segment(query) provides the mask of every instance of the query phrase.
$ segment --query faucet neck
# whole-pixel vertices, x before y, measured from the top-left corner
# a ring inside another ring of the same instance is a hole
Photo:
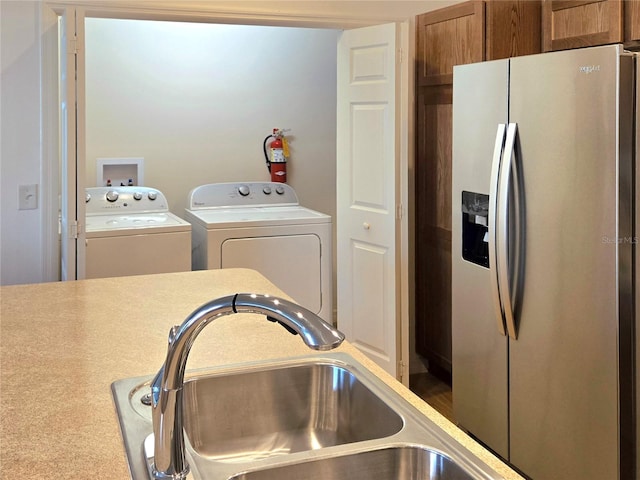
[[[207,303],[192,312],[180,326],[175,326],[170,330],[167,354],[164,364],[152,382],[152,407],[154,438],[154,475],[157,480],[164,479],[180,480],[185,479],[189,469],[185,459],[182,406],[184,376],[189,352],[197,336],[207,324],[219,317],[235,313],[257,313],[265,315],[268,319],[282,324],[287,330],[300,335],[302,339],[311,349],[326,350],[337,347],[344,339],[344,335],[313,313],[290,301],[266,295],[244,294],[236,294],[217,299]]]

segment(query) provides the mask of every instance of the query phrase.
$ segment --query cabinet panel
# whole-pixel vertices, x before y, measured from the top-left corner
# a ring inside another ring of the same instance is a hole
[[[425,96],[425,124],[424,128],[425,138],[425,150],[424,161],[421,165],[425,167],[423,179],[425,190],[429,198],[429,203],[424,206],[426,215],[421,217],[426,223],[438,228],[451,231],[451,191],[452,125],[452,87],[447,85],[436,89],[430,89]]]
[[[417,49],[418,55],[416,69],[418,86],[448,84],[452,83],[453,65],[477,62],[484,60],[484,36],[485,32],[484,3],[480,1],[473,1],[456,5],[418,16],[417,21]]]
[[[485,56],[487,60],[492,60],[524,55],[540,53],[541,49],[541,26],[542,2],[534,0],[518,1],[491,0],[486,3],[486,37],[485,41],[486,49]]]
[[[419,132],[416,152],[417,162],[415,186],[416,194],[416,279],[416,351],[429,361],[429,368],[432,373],[439,373],[446,378],[451,374],[451,159],[452,137],[452,85],[426,87],[421,90],[418,99],[418,110],[417,127]]]
[[[422,236],[425,240],[416,247],[416,266],[423,272],[420,282],[416,284],[416,314],[420,316],[421,320],[416,322],[416,350],[420,355],[428,360],[429,371],[446,381],[450,382],[452,369],[451,360],[452,356],[451,349],[452,340],[451,323],[451,231],[424,225],[421,225]]]
[[[619,0],[545,0],[543,4],[543,51],[559,50],[614,43],[623,41],[623,2]]]
[[[640,44],[640,1],[634,0],[636,1],[629,1],[624,3],[625,29],[625,45],[629,45],[637,48]]]

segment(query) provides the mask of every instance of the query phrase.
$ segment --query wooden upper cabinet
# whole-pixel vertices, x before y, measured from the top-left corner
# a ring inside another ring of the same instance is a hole
[[[485,54],[486,60],[492,60],[541,53],[541,0],[521,0],[517,1],[493,0],[488,0],[486,4],[486,25]]]
[[[541,0],[489,0],[465,2],[417,16],[417,86],[431,86],[452,84],[453,66],[458,65],[538,53],[541,51]]]
[[[634,3],[620,0],[544,0],[543,7],[543,51],[559,50],[614,43],[622,43],[624,39],[623,29],[624,21],[624,3]]]
[[[472,1],[455,5],[417,16],[417,52],[418,56],[416,66],[418,86],[430,86],[452,84],[454,65],[479,62],[484,60],[485,13],[484,2],[480,1]]]
[[[624,38],[625,44],[636,49],[640,46],[640,1],[636,0],[624,2],[624,10],[625,22],[624,26],[625,30],[625,34]]]

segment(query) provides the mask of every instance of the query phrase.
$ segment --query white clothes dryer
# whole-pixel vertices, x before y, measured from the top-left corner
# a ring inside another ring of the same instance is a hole
[[[192,225],[192,270],[228,268],[250,268],[260,272],[295,301],[330,323],[333,319],[332,306],[332,221],[330,216],[301,206],[293,188],[287,184],[268,182],[218,183],[199,186],[190,192],[185,217]]]
[[[168,203],[164,195],[156,189],[136,186],[134,187],[95,187],[86,189],[86,278],[97,278],[186,271],[191,271],[191,224],[168,211]]]

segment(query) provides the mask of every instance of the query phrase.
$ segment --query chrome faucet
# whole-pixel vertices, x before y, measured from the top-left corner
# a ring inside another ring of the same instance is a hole
[[[299,334],[306,345],[315,350],[330,350],[340,345],[344,339],[344,335],[310,311],[292,302],[279,298],[266,295],[246,294],[236,294],[210,301],[192,312],[180,326],[173,326],[170,332],[167,355],[163,365],[153,381],[151,387],[154,442],[154,459],[153,474],[156,479],[184,480],[189,470],[184,451],[182,403],[184,374],[190,348],[198,335],[207,324],[219,317],[236,313],[257,313],[266,315],[267,319],[279,323],[291,332]]]

